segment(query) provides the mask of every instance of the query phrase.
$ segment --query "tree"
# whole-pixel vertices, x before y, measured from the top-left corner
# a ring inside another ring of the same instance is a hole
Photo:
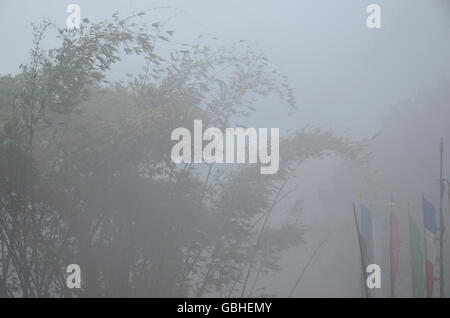
[[[213,48],[203,44],[185,45],[164,57],[156,54],[157,46],[169,40],[173,32],[158,23],[153,23],[150,34],[143,24],[133,22],[142,14],[122,19],[115,13],[111,20],[95,23],[85,20],[79,30],[58,30],[61,46],[47,51],[40,47],[41,40],[51,24],[47,22],[35,28],[35,41],[30,64],[22,67],[20,74],[0,78],[0,128],[1,230],[0,288],[2,296],[46,297],[53,296],[220,296],[253,295],[261,275],[279,269],[278,258],[288,248],[302,243],[305,229],[298,217],[301,206],[298,200],[287,200],[296,191],[291,186],[297,168],[304,160],[321,157],[332,151],[355,160],[362,146],[320,130],[300,130],[285,138],[281,143],[281,170],[274,176],[261,176],[256,165],[232,166],[187,164],[178,167],[170,159],[170,132],[177,127],[190,127],[194,119],[202,119],[205,125],[225,128],[239,118],[246,118],[256,111],[254,101],[273,92],[288,104],[288,112],[295,111],[295,100],[286,78],[276,72],[261,52],[241,43],[228,47]],[[117,84],[106,81],[106,72],[121,58],[122,53],[142,56],[144,60],[143,72]],[[82,289],[77,292],[65,288],[64,267],[72,263],[80,264],[83,277]],[[270,225],[270,215],[278,208],[291,205],[291,220],[278,229]]]

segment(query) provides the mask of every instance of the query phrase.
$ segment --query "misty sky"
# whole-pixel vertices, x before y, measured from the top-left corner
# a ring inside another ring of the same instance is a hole
[[[221,45],[244,40],[262,49],[279,71],[288,77],[298,101],[298,111],[289,119],[285,108],[276,97],[259,102],[260,109],[250,123],[260,127],[301,128],[308,123],[333,130],[340,135],[363,137],[376,134],[381,127],[381,123],[392,107],[450,79],[450,5],[448,0],[308,0],[180,0],[176,1],[114,0],[107,1],[57,0],[0,0],[0,37],[2,41],[2,55],[0,61],[0,75],[17,72],[20,64],[26,62],[32,42],[30,22],[38,22],[44,17],[48,17],[59,26],[64,27],[67,16],[66,8],[69,3],[80,4],[82,16],[94,21],[108,18],[117,10],[123,16],[153,8],[159,8],[144,18],[149,24],[172,17],[167,27],[177,32],[173,40],[178,43],[194,43],[200,33],[210,39],[216,36]],[[342,277],[333,276],[329,260],[339,259],[340,253],[335,247],[342,241],[356,241],[352,227],[336,236],[334,247],[328,248],[328,258],[318,258],[318,265],[305,280],[306,289],[296,294],[303,296],[329,295],[320,290],[313,291],[314,279],[319,279],[325,271],[332,274],[329,287],[332,295],[359,295],[359,281],[356,275],[358,264],[352,264],[352,271],[346,271],[348,263],[333,264]],[[300,177],[311,182],[303,183],[306,209],[318,206],[316,189],[329,181],[330,166],[320,166],[322,174],[317,176],[317,166],[306,166]],[[366,6],[374,2],[381,6],[382,27],[378,30],[366,28]],[[124,63],[113,70],[112,77],[118,79],[127,72],[138,72],[142,64]],[[280,285],[292,283],[292,275],[297,275],[299,267],[291,262],[286,275],[276,282]],[[305,218],[310,226],[321,221],[310,215]],[[307,255],[311,252],[311,244],[306,247]],[[306,257],[302,255],[298,262],[304,262]],[[316,234],[320,241],[323,237],[323,233]],[[280,289],[284,296],[287,288]]]
[[[48,17],[59,26],[64,26],[67,17],[66,8],[69,3],[76,3],[81,6],[82,18],[87,17],[93,20],[108,18],[113,12],[118,11],[125,15],[151,8],[161,8],[144,17],[149,23],[172,17],[168,26],[177,32],[175,39],[179,43],[193,41],[201,34],[211,38],[216,36],[221,43],[230,43],[244,39],[260,47],[282,73],[288,75],[299,103],[299,110],[293,119],[287,120],[285,109],[277,99],[268,99],[262,103],[263,110],[258,113],[255,124],[273,127],[297,127],[309,123],[353,136],[370,135],[376,133],[380,126],[381,119],[390,107],[403,100],[413,98],[419,91],[427,89],[448,76],[450,69],[450,33],[449,4],[444,0],[431,1],[427,0],[367,1],[356,0],[336,1],[331,0],[305,1],[292,0],[274,1],[248,0],[244,1],[198,0],[160,1],[130,0],[98,1],[61,1],[57,0],[27,1],[0,0],[0,36],[3,42],[2,58],[0,62],[0,74],[17,72],[19,64],[27,61],[27,56],[31,43],[31,22],[38,22],[44,17]],[[366,6],[371,3],[379,3],[382,11],[382,29],[372,31],[366,27]],[[128,71],[138,71],[140,66],[127,64],[119,67],[121,74]]]

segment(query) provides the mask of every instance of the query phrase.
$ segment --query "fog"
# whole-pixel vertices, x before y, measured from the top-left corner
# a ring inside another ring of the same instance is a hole
[[[450,6],[447,0],[424,0],[270,1],[266,0],[78,1],[82,17],[94,23],[110,19],[116,11],[123,18],[145,10],[145,15],[135,20],[154,32],[153,23],[162,22],[162,30],[174,31],[167,41],[151,37],[153,53],[170,62],[171,53],[197,43],[212,48],[211,60],[219,66],[197,74],[195,80],[212,86],[202,91],[190,82],[184,84],[185,70],[149,83],[137,80],[134,85],[127,86],[145,65],[144,53],[133,56],[117,53],[123,60],[109,64],[103,73],[108,83],[87,82],[94,91],[86,95],[83,89],[71,91],[64,107],[63,92],[45,94],[46,84],[38,84],[44,97],[36,103],[45,115],[36,124],[29,143],[24,141],[24,162],[30,159],[30,176],[11,183],[21,157],[8,157],[8,148],[2,145],[1,171],[3,250],[14,256],[14,231],[28,233],[29,220],[16,221],[13,211],[31,203],[31,210],[52,210],[49,220],[62,222],[50,241],[65,242],[48,248],[74,250],[58,257],[37,246],[38,265],[30,265],[28,276],[47,277],[39,271],[51,264],[55,279],[38,288],[25,283],[27,275],[20,274],[20,261],[13,266],[2,256],[1,296],[47,296],[230,297],[288,296],[303,269],[308,266],[291,296],[296,297],[361,297],[361,262],[352,204],[356,204],[358,218],[361,203],[372,211],[374,259],[381,269],[381,287],[370,294],[374,297],[390,297],[389,212],[399,217],[401,242],[395,291],[396,297],[413,297],[408,213],[416,219],[424,246],[422,195],[434,205],[439,228],[439,151],[441,136],[444,141],[443,179],[450,179]],[[266,179],[254,174],[253,165],[174,165],[170,160],[170,131],[178,125],[191,129],[196,115],[213,127],[274,127],[280,129],[280,172]],[[18,81],[1,83],[0,119],[6,123],[14,117],[13,105],[28,105],[35,97],[34,92],[16,100],[29,74],[18,66],[30,63],[33,38],[31,23],[39,23],[46,17],[59,28],[66,28],[67,6],[74,1],[0,1],[0,37],[3,41],[0,76],[10,75]],[[80,264],[83,288],[69,291],[57,284],[64,276],[66,264]],[[63,74],[62,61],[49,59],[36,74],[44,82],[55,73]],[[381,29],[368,29],[366,7],[373,2],[381,7]],[[444,248],[445,293],[450,296],[450,242]],[[42,41],[42,50],[62,47],[54,28]],[[445,180],[443,211],[446,223],[450,229],[449,188]],[[261,54],[268,59],[259,72],[246,67]],[[52,245],[38,235],[24,236],[24,244]],[[10,198],[12,189],[23,189],[21,204]],[[129,248],[130,263],[119,261]],[[439,281],[434,282],[433,296],[439,296]],[[83,242],[84,230],[90,233],[89,243]],[[249,115],[241,113],[251,103]],[[215,72],[225,64],[226,73]],[[0,138],[6,145],[7,131]],[[225,63],[219,58],[224,51]],[[72,87],[79,85],[77,76]],[[44,227],[35,232],[46,233]]]

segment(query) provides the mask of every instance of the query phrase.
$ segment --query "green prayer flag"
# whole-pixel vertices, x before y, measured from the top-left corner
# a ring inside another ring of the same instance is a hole
[[[413,297],[425,297],[426,291],[425,277],[424,270],[424,257],[421,250],[421,245],[420,232],[416,222],[410,215],[409,218],[409,225],[410,247],[411,263],[412,277]]]

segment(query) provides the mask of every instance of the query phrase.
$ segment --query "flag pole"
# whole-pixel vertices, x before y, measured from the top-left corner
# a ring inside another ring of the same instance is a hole
[[[391,254],[392,250],[392,215],[393,213],[392,208],[394,204],[393,199],[392,195],[389,203],[390,209],[389,234],[389,253],[390,269],[390,273],[391,293],[391,298],[394,298],[395,296],[395,288],[393,278],[392,256]]]
[[[371,201],[370,206],[370,211],[369,211],[371,223],[371,241],[372,247],[371,245],[372,257],[372,263],[375,259],[375,249],[374,230],[374,225],[373,206],[373,201]],[[373,293],[371,297],[376,298],[376,289],[373,289]]]
[[[445,297],[444,292],[444,270],[443,247],[444,235],[445,227],[443,213],[443,202],[444,190],[443,167],[443,154],[444,150],[443,137],[441,137],[440,150],[440,296],[441,298]]]
[[[449,210],[449,214],[450,212],[450,180],[448,179],[447,178],[447,184],[448,194]]]
[[[391,298],[394,298],[395,296],[394,284],[393,277],[392,256],[392,212],[391,210],[390,215],[389,231],[390,245],[389,253],[390,269],[390,276],[391,294]]]
[[[389,219],[387,215],[386,215],[384,219],[384,225],[383,229],[384,231],[384,240],[383,245],[385,250],[384,251],[384,255],[383,264],[386,264],[388,259],[390,259],[390,247],[387,249],[386,250],[386,245],[388,245],[390,244],[390,240],[389,239],[390,233],[388,233],[389,225],[388,226]],[[387,289],[389,288],[390,290],[390,284],[387,284],[386,282],[385,287],[386,285],[384,294],[387,299],[388,295],[388,293],[391,291]],[[387,274],[386,277],[388,276]]]
[[[432,295],[429,293],[428,288],[428,284],[427,265],[427,239],[425,225],[425,215],[423,211],[424,227],[423,225],[424,233],[424,256],[425,272],[426,290],[427,298],[430,298]],[[424,195],[423,193],[422,201],[422,205],[423,205],[424,199]]]
[[[364,288],[366,292],[366,296],[367,298],[369,294],[368,291],[366,274],[366,270],[364,265],[364,261],[363,252],[360,239],[361,236],[360,235],[359,227],[356,214],[356,209],[354,201],[353,203],[353,208],[355,223],[356,228],[357,232],[358,242],[360,252],[361,260],[361,264],[362,272],[364,280],[363,285],[364,283]]]
[[[409,203],[408,204],[408,235],[410,247],[410,260],[411,278],[411,287],[412,295],[414,298],[414,278],[413,267],[413,263],[411,251],[411,218],[410,214]],[[425,256],[426,258],[426,255]]]

